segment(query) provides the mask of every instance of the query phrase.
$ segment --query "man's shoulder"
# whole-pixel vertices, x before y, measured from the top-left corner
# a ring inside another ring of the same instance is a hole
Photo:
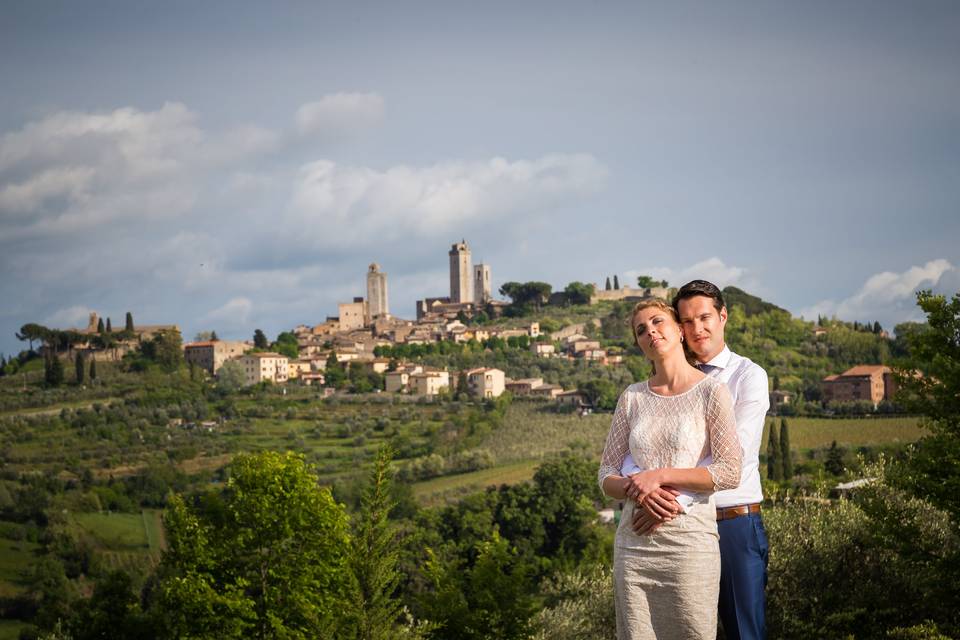
[[[754,380],[766,382],[767,376],[765,369],[747,357],[736,353],[731,350],[730,355],[729,367],[733,370],[731,377],[735,376],[739,379],[744,380]]]

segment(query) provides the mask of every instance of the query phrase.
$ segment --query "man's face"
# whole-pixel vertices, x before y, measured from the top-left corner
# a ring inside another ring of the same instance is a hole
[[[724,343],[724,331],[727,315],[725,306],[718,312],[714,305],[714,300],[706,296],[696,296],[679,301],[678,306],[678,313],[685,338],[689,348],[701,362],[709,361],[723,349]]]

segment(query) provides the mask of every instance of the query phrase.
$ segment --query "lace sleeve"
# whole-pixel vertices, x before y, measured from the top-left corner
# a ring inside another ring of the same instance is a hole
[[[623,461],[629,451],[629,434],[630,428],[627,410],[629,390],[625,390],[620,396],[613,418],[601,459],[598,475],[598,482],[602,491],[604,479],[611,475],[619,475]]]
[[[713,461],[707,468],[712,478],[715,491],[732,489],[740,485],[742,460],[741,448],[736,428],[736,423],[732,400],[728,389],[722,384],[716,384],[711,391],[708,401],[706,419]]]

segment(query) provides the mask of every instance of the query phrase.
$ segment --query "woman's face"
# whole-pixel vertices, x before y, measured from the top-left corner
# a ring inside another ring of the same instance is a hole
[[[682,348],[680,328],[670,313],[656,307],[650,307],[640,311],[633,319],[633,329],[638,343],[645,356],[652,360],[659,360],[667,352],[673,349]]]

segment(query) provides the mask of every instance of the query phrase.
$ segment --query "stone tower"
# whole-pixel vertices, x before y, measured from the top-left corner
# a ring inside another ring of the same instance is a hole
[[[387,281],[387,274],[380,271],[380,267],[376,262],[369,265],[367,276],[367,297],[370,319],[375,319],[381,316],[385,316],[389,314]]]
[[[473,301],[471,262],[471,253],[464,240],[453,245],[449,253],[450,269],[450,303],[469,303]]]
[[[474,266],[474,301],[479,305],[485,304],[491,300],[491,273],[490,266],[482,263]]]

